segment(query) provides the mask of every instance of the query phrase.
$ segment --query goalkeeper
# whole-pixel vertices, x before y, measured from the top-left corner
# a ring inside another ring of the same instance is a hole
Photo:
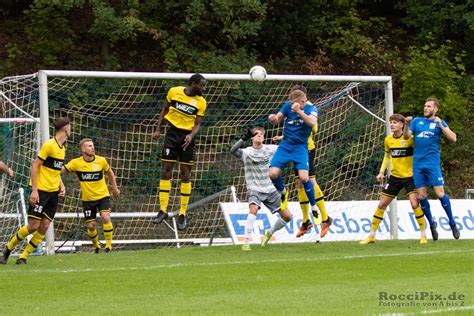
[[[284,204],[282,206],[280,195],[274,186],[269,176],[269,165],[272,158],[278,147],[277,145],[267,145],[263,144],[265,132],[264,128],[258,127],[253,129],[249,129],[243,137],[232,146],[231,153],[235,156],[242,159],[244,166],[246,183],[248,191],[249,211],[245,227],[244,243],[241,249],[245,251],[252,250],[249,243],[257,213],[263,203],[273,214],[278,212],[280,216],[270,229],[265,231],[264,238],[262,242],[262,246],[266,245],[274,233],[285,226],[291,219],[291,214]],[[252,139],[252,146],[241,149],[242,146],[247,139]]]
[[[156,139],[160,139],[162,126],[165,121],[169,123],[169,127],[166,134],[161,157],[162,163],[162,172],[159,187],[160,210],[153,222],[158,224],[168,217],[167,209],[169,200],[169,195],[171,188],[171,179],[173,166],[179,159],[180,167],[180,176],[181,180],[180,187],[180,207],[178,219],[178,229],[183,231],[186,227],[186,212],[189,201],[192,188],[190,180],[191,169],[194,164],[194,154],[195,138],[203,120],[207,104],[202,95],[205,90],[206,80],[201,74],[194,74],[189,78],[189,83],[186,87],[180,86],[170,88],[166,98],[167,103],[161,112],[158,121],[156,130],[153,136]]]
[[[110,216],[111,206],[110,196],[105,179],[104,173],[107,173],[109,181],[112,187],[112,191],[115,198],[120,198],[120,191],[117,186],[115,174],[105,158],[95,154],[94,142],[90,139],[86,138],[81,140],[79,146],[82,156],[74,159],[69,162],[62,168],[61,172],[76,172],[80,182],[81,196],[88,235],[92,242],[96,253],[100,252],[100,247],[97,229],[96,228],[96,221],[97,211],[100,212],[103,224],[104,237],[106,242],[105,252],[108,253],[112,250],[113,226]]]

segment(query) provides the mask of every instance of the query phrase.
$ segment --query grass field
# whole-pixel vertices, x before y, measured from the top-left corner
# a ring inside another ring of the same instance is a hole
[[[440,313],[448,315],[474,315],[474,242],[469,240],[441,240],[421,246],[416,240],[405,241],[386,241],[363,247],[353,242],[288,245],[270,245],[266,249],[255,245],[251,252],[242,252],[238,246],[189,248],[115,252],[108,254],[70,254],[45,257],[30,257],[27,266],[15,266],[15,256],[4,266],[0,266],[0,315],[144,315],[192,315],[354,315]]]

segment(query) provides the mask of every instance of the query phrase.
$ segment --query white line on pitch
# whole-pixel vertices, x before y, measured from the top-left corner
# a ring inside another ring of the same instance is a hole
[[[433,314],[446,313],[450,313],[456,311],[463,311],[474,310],[474,306],[461,306],[457,307],[449,307],[445,309],[427,310],[418,311],[414,312],[389,313],[382,313],[376,314],[374,315],[381,316],[406,316],[422,314]]]
[[[0,273],[57,273],[106,272],[124,271],[147,270],[168,269],[184,267],[197,267],[218,266],[233,265],[271,263],[300,262],[326,261],[337,260],[344,260],[359,259],[381,257],[392,257],[411,256],[432,255],[450,253],[459,253],[474,252],[474,250],[469,251],[463,250],[449,250],[447,251],[442,251],[410,252],[386,254],[360,255],[348,255],[337,257],[326,257],[283,259],[262,260],[254,261],[213,262],[199,263],[183,263],[165,264],[150,266],[144,266],[124,267],[114,268],[110,267],[106,268],[67,269],[37,269],[29,270],[27,266],[19,268],[15,270],[4,270],[0,268]]]

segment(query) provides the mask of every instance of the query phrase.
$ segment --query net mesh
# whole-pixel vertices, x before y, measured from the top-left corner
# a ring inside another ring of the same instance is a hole
[[[164,137],[157,141],[152,136],[169,87],[186,84],[184,80],[155,79],[109,79],[48,77],[48,89],[50,124],[56,116],[68,116],[72,121],[72,133],[67,145],[66,161],[79,156],[78,144],[82,138],[93,138],[97,154],[107,158],[116,175],[122,198],[113,202],[112,215],[114,226],[114,249],[129,247],[132,241],[141,240],[140,244],[133,243],[134,247],[176,246],[177,237],[181,244],[208,244],[211,238],[227,240],[229,235],[222,215],[218,207],[219,203],[233,201],[229,186],[235,186],[238,200],[245,201],[247,193],[241,162],[229,153],[230,148],[248,127],[263,126],[266,130],[266,142],[270,143],[273,136],[282,134],[283,125],[271,126],[268,122],[268,114],[277,112],[286,100],[294,81],[267,81],[260,83],[242,80],[208,80],[204,96],[208,103],[204,122],[196,140],[195,163],[191,176],[193,187],[188,214],[188,227],[184,232],[172,230],[173,223],[154,225],[151,220],[159,209],[158,189],[161,172],[161,150]],[[385,117],[384,83],[325,82],[299,82],[308,88],[308,97],[319,109],[319,132],[315,135],[316,151],[316,178],[328,201],[367,200],[377,199],[380,189],[374,178],[383,155],[384,123],[360,108],[352,98],[377,117]],[[2,178],[2,196],[13,196],[18,187],[27,187],[30,166],[38,151],[38,124],[11,122],[3,125],[2,147],[10,149],[3,152],[3,160],[8,162],[17,175],[14,180]],[[20,109],[32,117],[39,117],[38,83],[35,75],[1,79],[3,118],[27,117]],[[55,222],[55,241],[80,240],[87,244],[87,235],[84,227],[78,182],[74,175],[62,176],[67,188],[66,197],[60,204]],[[173,169],[169,206],[169,211],[177,211],[179,207],[179,166]],[[6,241],[17,227],[12,219],[1,218],[1,240]],[[292,168],[287,168],[284,179],[290,190],[290,200],[297,200]],[[13,205],[3,207],[2,214],[17,212]]]

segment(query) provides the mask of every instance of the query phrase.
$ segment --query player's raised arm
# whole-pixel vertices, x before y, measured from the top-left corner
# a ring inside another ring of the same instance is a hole
[[[254,129],[249,128],[245,134],[233,145],[230,151],[231,154],[239,158],[242,158],[243,152],[241,148],[243,146],[244,142],[253,137],[254,135],[255,137],[255,133]]]
[[[405,123],[403,129],[403,138],[406,140],[410,139],[413,133],[411,129],[409,127],[411,124],[413,118],[411,117],[413,116],[407,116],[405,119]]]

